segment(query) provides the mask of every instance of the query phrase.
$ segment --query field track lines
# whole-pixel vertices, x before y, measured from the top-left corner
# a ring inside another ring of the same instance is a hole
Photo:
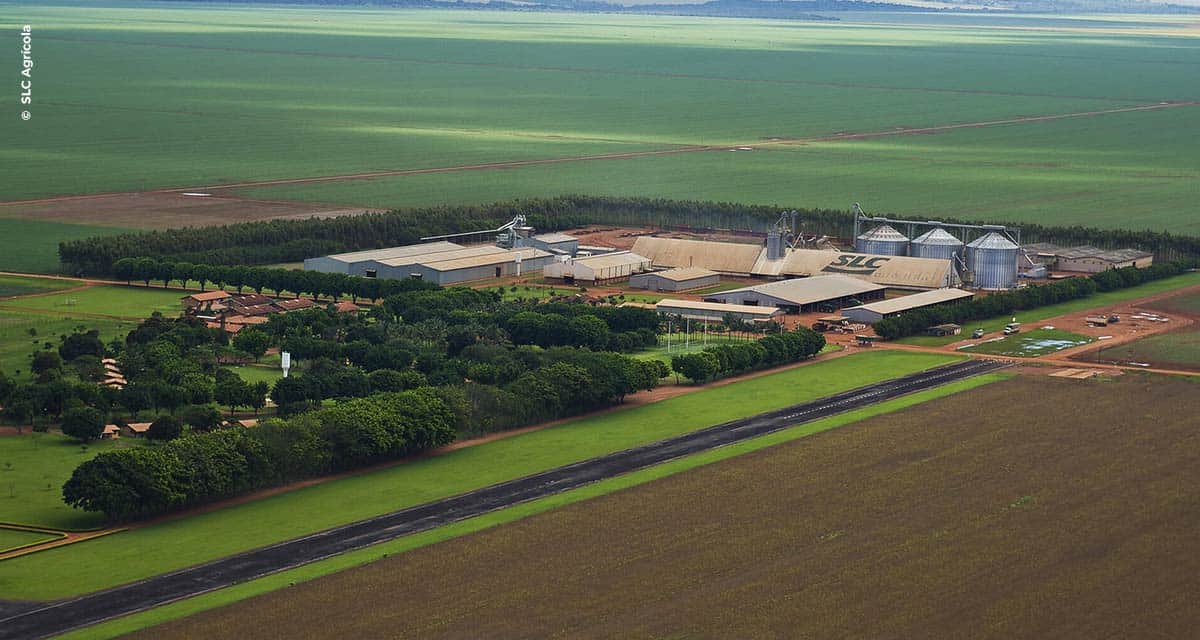
[[[232,189],[300,184],[311,184],[376,178],[486,170],[508,169],[575,162],[603,160],[621,160],[702,152],[727,151],[743,148],[757,149],[775,146],[803,145],[809,143],[867,139],[905,135],[928,134],[964,129],[1042,122],[1116,114],[1200,106],[1199,101],[1186,101],[1119,107],[1107,109],[1023,117],[912,128],[896,128],[878,131],[837,133],[811,137],[762,140],[737,144],[680,146],[674,148],[565,157],[479,163],[453,166],[388,170],[340,175],[278,179],[198,186],[162,188],[140,192],[113,192],[2,202],[1,205],[35,204],[99,198],[141,193],[174,194],[190,191],[216,191]]]
[[[967,89],[901,86],[861,83],[755,78],[702,74],[696,74],[548,65],[528,65],[493,62],[444,60],[395,56],[384,56],[353,54],[336,54],[266,49],[196,45],[173,43],[159,43],[43,36],[42,39],[95,44],[173,48],[243,54],[260,54],[327,59],[341,59],[428,65],[435,65],[520,71],[538,71],[559,73],[690,80],[783,86],[807,86],[943,94],[985,95],[1008,97],[1030,97],[1054,99],[1101,100],[1129,103],[1160,100],[1162,98],[1149,98],[1097,96],[1085,96],[1028,92],[1013,92]],[[1191,64],[1177,61],[1158,61],[1164,63]],[[962,55],[964,51],[956,51],[953,55]],[[1049,56],[1031,56],[1045,58]]]

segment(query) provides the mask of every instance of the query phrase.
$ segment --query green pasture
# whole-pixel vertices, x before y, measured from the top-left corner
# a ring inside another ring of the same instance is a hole
[[[844,426],[875,416],[902,410],[939,398],[966,391],[1011,377],[1003,374],[986,374],[785,430],[761,437],[676,460],[559,494],[421,533],[405,537],[269,576],[66,634],[62,638],[72,640],[98,640],[116,637],[129,632],[217,607],[342,570],[369,563],[382,557],[407,551],[518,520],[564,506],[687,471],[691,469]]]
[[[955,357],[921,353],[875,352],[818,363],[625,410],[576,420],[562,425],[462,449],[434,457],[418,458],[388,469],[316,485],[248,503],[149,526],[5,562],[0,598],[49,599],[96,590],[198,563],[483,486],[775,408],[782,407],[954,361]]]
[[[1169,312],[1200,313],[1200,293],[1196,294],[1176,296],[1157,302],[1152,306]]]
[[[56,294],[0,302],[0,309],[17,309],[50,314],[90,314],[113,318],[146,318],[156,311],[171,316],[178,315],[182,310],[181,299],[186,293],[178,290],[147,287],[134,287],[114,285],[101,285],[78,291],[69,291]]]
[[[0,275],[0,298],[4,298],[44,293],[80,286],[82,283],[69,280]]]
[[[55,349],[61,344],[61,337],[80,329],[89,330],[98,329],[102,339],[106,341],[123,336],[136,326],[136,322],[110,319],[73,317],[66,315],[48,315],[38,312],[33,313],[9,310],[0,307],[0,370],[10,376],[27,379],[32,352],[48,347]]]
[[[66,530],[91,529],[104,523],[100,515],[73,509],[62,502],[61,488],[77,466],[102,451],[118,447],[138,446],[137,440],[125,439],[95,441],[85,445],[56,433],[32,433],[26,430],[24,435],[0,437],[0,522]],[[0,549],[5,546],[0,540]]]
[[[252,384],[262,381],[272,385],[283,376],[282,370],[277,363],[275,366],[259,363],[261,364],[235,365],[229,365],[226,368],[238,374],[245,381]]]
[[[1022,357],[1036,357],[1090,343],[1094,341],[1092,337],[1058,329],[1046,329],[1038,327],[1026,327],[1020,333],[997,339],[981,341],[971,346],[965,346],[958,349],[964,353],[1000,355]]]
[[[58,259],[58,246],[60,242],[102,235],[113,235],[125,232],[125,229],[35,220],[13,219],[0,219],[0,271],[28,272],[53,274],[63,272]],[[20,179],[20,162],[7,162],[8,155],[17,151],[7,145],[0,149],[0,175],[7,176],[0,188],[0,194]],[[7,130],[10,122],[0,122],[0,139],[7,141],[13,139],[17,132]],[[0,195],[0,200],[22,197],[18,194]],[[61,180],[62,173],[54,171],[53,178]],[[0,18],[0,26],[4,20]]]
[[[1034,328],[1036,323],[1061,315],[1095,308],[1099,309],[1139,298],[1194,285],[1200,285],[1200,272],[1192,272],[1124,289],[1096,294],[1087,298],[1037,308],[979,321],[972,321],[963,325],[963,333],[968,335],[977,328],[983,328],[987,333],[986,338],[991,338],[1015,317],[1017,321],[1023,323],[1025,331]],[[942,337],[918,336],[901,339],[901,343],[929,346],[940,346],[966,339],[962,335]]]
[[[1142,23],[1105,22],[1108,33],[1056,30],[1057,23],[962,27],[932,18],[925,24],[865,24],[872,18],[847,15],[838,23],[672,17],[231,6],[22,6],[21,21],[37,24],[42,81],[33,119],[0,121],[0,137],[12,143],[0,152],[0,200],[110,191],[230,184],[248,181],[587,156],[917,128],[1099,110],[1200,98],[1198,86],[1178,79],[1200,61],[1200,37],[1147,32]],[[246,192],[265,196],[400,206],[570,192],[597,192],[843,207],[857,199],[875,210],[941,212],[1021,219],[1050,212],[1068,217],[1123,215],[1096,224],[1185,229],[1189,219],[1175,206],[1197,167],[1195,146],[1174,132],[1194,130],[1194,107],[1109,117],[930,136],[900,136],[879,148],[873,141],[808,143],[776,152],[726,152],[387,178],[356,185],[297,186]],[[1087,202],[1111,202],[1113,214],[1089,210]],[[1022,186],[1008,202],[996,197]]]

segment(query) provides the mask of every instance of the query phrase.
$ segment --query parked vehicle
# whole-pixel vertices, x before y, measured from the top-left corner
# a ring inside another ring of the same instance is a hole
[[[1003,330],[1003,335],[1012,335],[1020,332],[1021,328],[1021,324],[1017,322],[1013,322],[1006,325]]]
[[[978,328],[972,332],[971,337],[974,339],[982,338],[985,334],[984,328]]]

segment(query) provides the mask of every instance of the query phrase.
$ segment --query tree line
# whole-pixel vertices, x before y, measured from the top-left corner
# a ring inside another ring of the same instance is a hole
[[[645,225],[763,231],[779,217],[781,209],[797,209],[805,233],[843,237],[852,235],[853,215],[845,210],[802,208],[700,201],[570,195],[554,198],[513,200],[485,205],[418,208],[322,219],[257,221],[220,226],[140,232],[60,242],[59,253],[62,263],[80,275],[113,276],[116,263],[124,258],[150,258],[160,262],[217,265],[259,265],[294,261],[331,253],[381,248],[419,242],[421,237],[495,228],[522,212],[537,229],[550,231],[590,224]],[[1099,229],[1081,226],[1060,226],[1025,223],[1021,225],[1023,241],[1068,245],[1089,244],[1104,248],[1136,248],[1153,252],[1159,261],[1200,257],[1200,238],[1149,230]],[[943,218],[946,223],[998,222],[994,220]]]
[[[884,318],[873,325],[876,334],[885,339],[894,339],[921,334],[933,326],[948,323],[963,324],[970,321],[990,318],[1091,296],[1096,293],[1121,289],[1183,273],[1196,266],[1196,261],[1179,261],[1166,263],[1158,263],[1146,268],[1129,267],[1101,272],[1086,278],[1070,278],[1050,284],[1000,292],[952,304],[913,310],[894,317]]]
[[[248,491],[398,458],[447,444],[456,436],[450,407],[430,388],[403,392],[379,394],[342,403],[291,419],[271,419],[252,429],[230,429],[188,435],[157,446],[105,451],[78,466],[62,489],[65,503],[84,510],[101,512],[112,521],[146,517],[241,494]]]
[[[725,344],[709,347],[699,352],[676,355],[671,360],[671,370],[699,384],[760,368],[776,366],[813,357],[825,347],[826,341],[822,335],[806,327],[798,327],[793,330],[766,336],[756,341],[738,344]]]

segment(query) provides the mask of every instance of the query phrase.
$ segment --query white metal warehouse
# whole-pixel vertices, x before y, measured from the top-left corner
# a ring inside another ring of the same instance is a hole
[[[923,292],[883,301],[866,304],[859,306],[843,309],[842,316],[856,322],[871,324],[888,317],[896,316],[909,311],[917,309],[952,303],[971,298],[973,294],[965,290],[948,288]]]
[[[631,276],[629,284],[633,288],[646,289],[652,291],[661,291],[674,292],[687,291],[715,286],[720,283],[720,276],[714,271],[698,267],[682,267],[664,270],[651,271]]]
[[[546,278],[561,279],[567,282],[603,283],[629,278],[633,274],[649,270],[652,266],[649,259],[635,253],[624,251],[594,256],[578,257],[550,263],[544,267],[543,273]]]
[[[775,307],[769,307],[671,299],[666,299],[656,303],[655,308],[660,314],[675,315],[688,319],[710,322],[721,322],[727,317],[749,322],[770,322],[783,315],[783,310]]]

